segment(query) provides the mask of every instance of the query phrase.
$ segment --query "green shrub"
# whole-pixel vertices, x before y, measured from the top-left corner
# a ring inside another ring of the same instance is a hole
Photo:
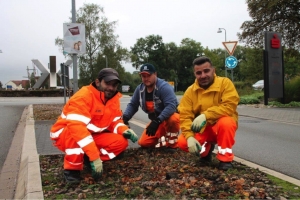
[[[295,77],[289,81],[286,81],[285,84],[285,103],[288,103],[292,101],[300,101],[300,76],[297,76]]]

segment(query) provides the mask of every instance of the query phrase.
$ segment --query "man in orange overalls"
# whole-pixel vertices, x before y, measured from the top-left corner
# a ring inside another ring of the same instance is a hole
[[[98,178],[101,174],[103,169],[102,161],[107,161],[113,159],[127,148],[129,138],[132,142],[136,142],[138,138],[134,131],[128,128],[124,123],[122,119],[122,112],[120,106],[120,99],[122,95],[116,89],[121,82],[117,71],[111,68],[104,68],[99,73],[97,79],[88,86],[83,87],[71,97],[64,107],[61,115],[51,129],[50,136],[54,144],[57,148],[65,153],[64,162],[64,174],[66,181],[75,183],[81,181],[80,172],[83,168],[83,158],[85,153],[88,156],[92,170],[92,174],[94,178]]]

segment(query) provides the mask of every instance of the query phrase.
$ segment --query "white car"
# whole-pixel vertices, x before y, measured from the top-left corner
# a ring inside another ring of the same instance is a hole
[[[264,80],[260,80],[258,81],[254,84],[252,86],[253,89],[256,90],[262,90],[263,92],[264,88]]]

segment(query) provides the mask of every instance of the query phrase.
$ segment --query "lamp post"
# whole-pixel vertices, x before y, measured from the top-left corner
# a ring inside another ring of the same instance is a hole
[[[106,68],[108,68],[108,63],[107,56],[106,55],[102,56],[106,58]]]
[[[217,32],[218,33],[222,33],[222,30],[224,30],[225,34],[225,43],[226,41],[226,29],[224,28],[219,28]],[[226,60],[226,48],[225,50],[225,57],[224,61],[225,69],[225,75],[227,78],[227,70],[225,62]]]
[[[201,56],[205,56],[205,53],[198,53],[197,55],[198,57]]]

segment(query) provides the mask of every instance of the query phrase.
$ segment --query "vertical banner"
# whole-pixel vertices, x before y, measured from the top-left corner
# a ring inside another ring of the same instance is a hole
[[[84,24],[74,23],[64,23],[63,26],[63,35],[64,39],[63,52],[65,54],[77,54],[82,55],[80,54],[85,54],[86,50],[85,33],[85,26]]]
[[[265,85],[268,84],[268,87],[264,87],[269,89],[268,93],[268,97],[271,98],[283,98],[284,88],[284,81],[283,77],[284,77],[283,59],[281,41],[281,34],[276,32],[265,32],[265,51],[267,52],[266,57],[267,61],[267,65],[265,68],[265,73],[267,73],[264,79],[268,78],[265,81]]]

